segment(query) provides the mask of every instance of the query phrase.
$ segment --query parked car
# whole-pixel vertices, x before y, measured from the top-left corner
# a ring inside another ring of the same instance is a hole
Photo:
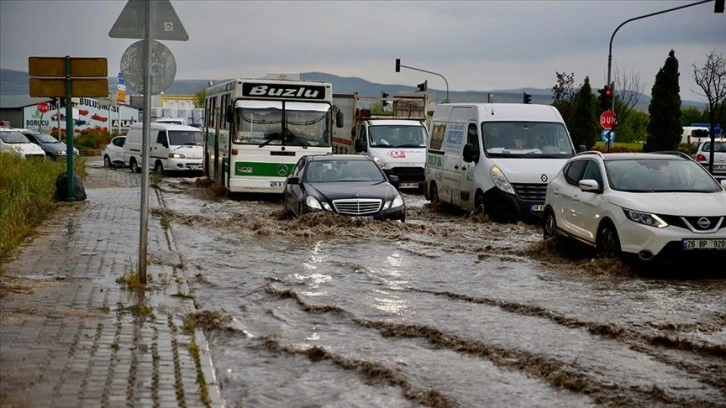
[[[283,194],[283,205],[285,213],[297,216],[316,211],[328,211],[348,216],[398,220],[405,222],[405,208],[404,201],[397,189],[399,182],[398,176],[391,175],[390,180],[377,164],[370,157],[359,155],[308,155],[300,158],[284,185]]]
[[[726,139],[715,139],[713,145],[713,149],[711,148],[712,144],[711,141],[704,141],[700,142],[694,155],[695,160],[707,169],[709,168],[710,155],[712,149],[714,153],[713,174],[717,179],[726,178]]]
[[[574,239],[595,248],[600,257],[621,257],[625,261],[648,263],[661,261],[704,260],[726,261],[726,179],[719,184],[700,164],[683,154],[641,153],[615,153],[585,152],[570,159],[547,187],[543,220],[544,237],[562,236]]]
[[[33,143],[21,132],[17,129],[11,128],[0,128],[0,152],[7,153],[16,154],[24,158],[40,158],[45,159],[46,155],[41,147]]]
[[[108,145],[104,148],[103,153],[104,166],[107,167],[121,166],[125,167],[126,165],[124,161],[124,147],[126,140],[126,136],[117,136],[112,139]]]
[[[62,159],[66,157],[67,146],[66,143],[61,142],[51,135],[35,131],[24,129],[19,130],[32,142],[40,146],[47,156],[53,160]],[[74,147],[73,152],[74,156],[79,156],[79,150]]]

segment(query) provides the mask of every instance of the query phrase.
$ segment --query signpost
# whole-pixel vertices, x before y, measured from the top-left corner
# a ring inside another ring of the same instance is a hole
[[[81,58],[66,56],[64,57],[29,57],[29,93],[31,97],[64,97],[66,108],[66,136],[67,152],[73,152],[73,115],[71,97],[108,97],[107,58]],[[66,154],[67,166],[67,201],[77,201],[74,192],[74,154]],[[48,112],[49,108],[48,103],[42,102],[38,105],[38,110],[42,113]]]
[[[111,38],[141,39],[140,45],[135,44],[128,48],[121,61],[121,70],[127,83],[132,89],[139,91],[138,87],[143,88],[144,101],[142,133],[142,165],[140,238],[139,243],[139,279],[142,284],[146,284],[147,235],[148,225],[149,144],[150,127],[151,95],[163,91],[172,83],[176,72],[176,64],[170,51],[166,54],[162,51],[158,51],[158,46],[154,46],[155,40],[187,41],[189,37],[169,0],[129,0],[109,32]],[[156,85],[152,79],[152,72],[161,76],[155,78],[161,86]],[[172,70],[169,66],[170,62],[174,64]]]

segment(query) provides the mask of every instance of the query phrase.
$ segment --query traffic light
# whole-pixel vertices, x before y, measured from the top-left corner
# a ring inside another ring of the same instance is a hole
[[[716,0],[714,6],[714,12],[717,13],[724,13],[725,4],[725,0]]]
[[[530,104],[531,102],[531,94],[528,94],[523,92],[523,103],[526,104]]]
[[[385,99],[390,95],[382,91],[381,92],[381,97],[382,101],[381,102],[381,106],[384,107],[388,105],[390,103]]]
[[[422,83],[417,85],[418,91],[425,92],[427,91],[427,80]]]
[[[396,59],[395,72],[400,72],[400,59]]]
[[[598,99],[599,105],[602,110],[608,110],[612,107],[613,89],[607,85],[602,89],[597,90],[599,94]]]

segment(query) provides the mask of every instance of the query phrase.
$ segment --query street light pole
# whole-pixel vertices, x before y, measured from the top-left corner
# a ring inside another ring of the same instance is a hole
[[[607,75],[607,86],[611,86],[611,77],[612,55],[612,46],[614,37],[617,32],[621,27],[630,22],[665,13],[698,5],[701,4],[713,2],[715,0],[702,0],[697,2],[688,4],[681,6],[668,9],[657,12],[647,14],[629,19],[620,24],[614,31],[611,36],[609,46],[608,62]],[[615,96],[614,85],[613,87],[613,96],[611,104],[611,109],[614,113]]]
[[[400,60],[397,60],[396,67],[396,72],[399,72],[399,67],[402,67],[414,70],[431,74],[436,75],[442,78],[444,81],[446,85],[446,102],[450,102],[449,97],[449,86],[448,82],[444,76],[438,73],[413,67],[400,64]]]

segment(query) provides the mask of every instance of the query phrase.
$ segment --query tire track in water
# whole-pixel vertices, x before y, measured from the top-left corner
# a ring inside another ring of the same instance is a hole
[[[656,385],[648,389],[637,387],[620,387],[612,383],[605,383],[582,372],[577,372],[576,368],[553,358],[545,358],[526,351],[503,348],[448,334],[438,329],[424,325],[410,325],[360,319],[340,307],[311,305],[303,300],[302,296],[293,290],[276,288],[273,283],[281,280],[267,277],[264,287],[268,294],[283,299],[290,299],[297,303],[303,311],[313,314],[331,313],[348,317],[355,323],[365,328],[377,330],[384,338],[423,339],[436,348],[443,348],[488,360],[498,367],[523,371],[531,376],[547,383],[554,387],[589,396],[597,403],[619,406],[640,406],[646,401],[656,400],[666,404],[672,404],[683,407],[719,407],[715,403],[672,396]],[[570,323],[568,318],[560,317],[553,313],[544,309],[488,299],[478,299],[469,297],[476,303],[499,307],[503,305],[505,310],[529,316],[551,315],[567,324],[573,324],[572,328],[588,328],[586,324],[576,322]],[[594,325],[602,327],[592,333],[610,337],[626,330],[608,325]],[[418,292],[448,297],[452,299],[468,301],[467,296],[423,290],[411,290]],[[723,384],[711,384],[723,389]]]

